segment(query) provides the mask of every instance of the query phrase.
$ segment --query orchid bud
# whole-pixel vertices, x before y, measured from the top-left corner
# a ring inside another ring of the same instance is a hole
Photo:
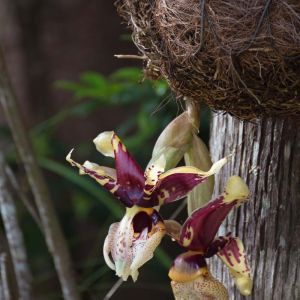
[[[195,120],[190,118],[190,112],[184,112],[170,123],[164,130],[161,134],[157,140],[152,153],[152,158],[149,165],[155,161],[163,154],[166,160],[166,170],[176,166],[182,158],[184,154],[190,146],[192,140],[193,132],[194,134],[197,130],[194,124]]]
[[[186,165],[190,166],[194,166],[204,171],[208,171],[211,167],[212,163],[208,149],[204,142],[195,134],[193,134],[191,146],[184,156]],[[191,191],[188,195],[188,214],[190,215],[194,210],[199,208],[206,204],[211,198],[213,193],[214,185],[214,177],[210,176],[203,184],[198,186]]]

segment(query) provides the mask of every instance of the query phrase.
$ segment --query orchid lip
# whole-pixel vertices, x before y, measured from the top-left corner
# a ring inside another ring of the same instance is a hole
[[[124,216],[120,223],[112,224],[104,244],[104,257],[108,265],[115,269],[117,275],[125,280],[130,276],[132,277],[135,282],[138,276],[138,269],[150,259],[153,257],[153,252],[159,244],[165,233],[165,227],[163,222],[157,211],[152,208],[142,208],[134,205],[132,208],[127,208]]]

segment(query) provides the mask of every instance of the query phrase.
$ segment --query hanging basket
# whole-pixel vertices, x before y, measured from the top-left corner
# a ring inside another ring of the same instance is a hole
[[[185,96],[195,101],[204,102],[209,105],[212,109],[225,111],[242,119],[250,120],[266,116],[300,118],[300,0],[294,0],[230,0],[118,0],[116,4],[120,15],[126,20],[133,32],[133,40],[141,53],[146,57],[145,74],[151,78],[164,77],[179,97]]]

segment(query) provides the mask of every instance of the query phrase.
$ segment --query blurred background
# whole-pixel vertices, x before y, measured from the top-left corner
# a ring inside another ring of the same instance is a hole
[[[74,158],[80,162],[87,160],[113,167],[113,161],[102,157],[95,150],[92,141],[101,131],[115,130],[144,169],[150,158],[154,142],[163,128],[183,110],[183,103],[173,95],[164,81],[151,82],[143,79],[141,60],[114,59],[114,54],[138,54],[126,26],[118,15],[112,1],[96,0],[55,0],[51,1],[31,0],[0,0],[0,38],[12,83],[41,168],[45,175],[52,199],[71,252],[77,280],[83,299],[102,299],[118,279],[103,261],[102,246],[110,224],[119,221],[125,209],[89,178],[81,176],[64,159],[71,148],[75,148]],[[19,219],[24,236],[32,274],[35,299],[62,299],[61,291],[51,257],[39,228],[20,200],[20,193],[32,198],[25,174],[3,114],[0,109],[0,146],[19,183],[19,190],[14,192]],[[153,259],[140,270],[140,277],[135,285],[130,279],[119,288],[111,299],[145,299],[173,299],[167,274],[172,260],[180,251],[179,247],[166,238]],[[209,111],[203,108],[201,122],[201,135],[207,142],[209,134]],[[167,219],[181,203],[162,208],[162,215]],[[4,252],[7,246],[2,223],[0,229],[0,250]],[[183,222],[186,216],[185,209],[176,220]]]

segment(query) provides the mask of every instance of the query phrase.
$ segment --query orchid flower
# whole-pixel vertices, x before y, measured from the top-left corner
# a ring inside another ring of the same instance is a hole
[[[121,221],[111,225],[107,236],[104,243],[103,252],[105,261],[110,268],[116,271],[116,274],[126,280],[130,275],[135,282],[138,276],[138,270],[142,265],[153,257],[153,252],[159,244],[165,233],[165,226],[163,221],[158,212],[159,205],[173,202],[183,197],[197,185],[202,182],[209,176],[215,174],[226,163],[227,159],[222,159],[214,164],[209,171],[204,172],[194,167],[178,167],[164,172],[166,161],[163,154],[150,164],[144,173],[133,157],[128,152],[116,134],[113,131],[100,133],[94,140],[97,150],[104,155],[115,159],[115,169],[100,166],[94,163],[87,161],[82,165],[74,161],[71,157],[72,150],[66,157],[67,161],[79,168],[80,174],[86,174],[93,178],[102,186],[126,206],[126,211],[125,215]]]
[[[252,287],[252,281],[250,277],[250,271],[242,241],[238,238],[228,235],[215,238],[217,232],[222,223],[232,208],[239,205],[247,199],[249,195],[248,188],[241,178],[237,176],[233,176],[228,180],[225,192],[213,201],[211,201],[205,206],[195,210],[182,226],[175,221],[165,221],[167,231],[187,252],[180,255],[175,259],[169,272],[169,276],[172,280],[171,284],[176,300],[195,299],[218,299],[216,300],[228,299],[227,289],[213,277],[209,271],[206,263],[206,259],[216,255],[223,261],[228,268],[241,294],[246,295],[250,295]]]

